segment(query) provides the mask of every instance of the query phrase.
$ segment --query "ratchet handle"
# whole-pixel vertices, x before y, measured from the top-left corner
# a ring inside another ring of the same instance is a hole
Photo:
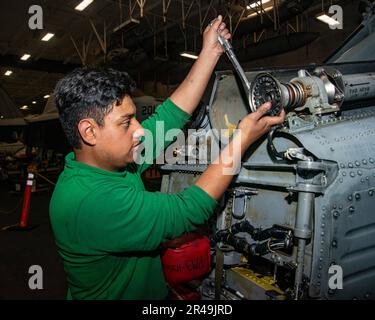
[[[226,53],[231,52],[233,52],[233,48],[229,41],[220,35],[219,32],[221,30],[218,30],[218,40],[221,45]]]
[[[217,28],[218,41],[227,55],[233,66],[240,78],[244,87],[245,91],[249,94],[250,86],[250,84],[247,78],[243,69],[239,63],[235,54],[232,46],[230,42],[226,39],[220,35],[221,30]],[[212,26],[216,19],[215,19],[209,24]]]
[[[234,67],[240,78],[246,91],[249,92],[250,88],[250,84],[240,64],[239,63],[235,54],[232,46],[230,42],[219,34],[220,30],[218,30],[218,41],[221,45],[228,57]]]

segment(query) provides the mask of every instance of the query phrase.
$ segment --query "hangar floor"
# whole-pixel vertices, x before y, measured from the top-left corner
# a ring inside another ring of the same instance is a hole
[[[27,231],[0,231],[0,299],[11,300],[54,300],[65,299],[67,288],[63,266],[56,249],[49,220],[48,211],[50,198],[52,194],[52,190],[38,192],[32,193],[31,200],[29,222],[29,226],[34,228]],[[2,183],[0,186],[0,229],[6,226],[13,225],[19,221],[22,204],[23,194],[22,192],[15,193],[12,185]],[[28,283],[32,274],[27,273],[31,265],[38,265],[42,267],[43,273],[43,289],[38,289],[30,290]],[[157,190],[160,186],[160,180],[150,180],[144,184],[148,190]],[[17,208],[10,212],[13,208]]]
[[[32,193],[30,209],[29,224],[33,229],[26,231],[0,231],[0,255],[2,262],[0,265],[0,299],[64,299],[66,294],[66,285],[64,271],[55,246],[49,221],[48,209],[51,192],[44,191],[39,193]],[[19,193],[16,194],[11,192],[9,186],[1,186],[0,201],[1,205],[0,224],[1,228],[18,222],[20,217],[23,194]],[[29,269],[31,265],[38,265],[42,267],[43,273],[43,289],[39,289],[31,290],[28,285],[29,278],[33,275],[28,273]],[[17,209],[10,213],[5,213],[5,211],[14,209],[17,205]]]

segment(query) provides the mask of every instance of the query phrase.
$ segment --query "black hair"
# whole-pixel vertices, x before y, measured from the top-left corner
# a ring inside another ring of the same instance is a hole
[[[81,148],[81,139],[78,129],[78,125],[81,120],[85,118],[93,118],[100,126],[104,125],[104,117],[113,109],[114,105],[120,105],[125,95],[131,95],[135,88],[135,83],[127,73],[108,68],[78,68],[71,72],[58,82],[54,91],[55,102],[59,112],[61,124],[69,142],[73,148]]]

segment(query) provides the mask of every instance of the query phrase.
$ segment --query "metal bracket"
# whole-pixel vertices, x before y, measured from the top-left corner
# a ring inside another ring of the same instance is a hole
[[[295,115],[291,116],[288,116],[287,120],[288,120],[289,131],[290,133],[294,133],[306,130],[310,130],[314,129],[315,125],[315,123],[314,119],[312,119],[309,121],[304,120],[299,117]]]
[[[338,174],[339,168],[337,163],[333,161],[323,160],[319,161],[300,161],[297,163],[296,174],[296,185],[286,188],[291,191],[305,192],[314,193],[318,193],[323,194],[326,188],[334,181]]]
[[[238,219],[242,219],[245,217],[247,206],[247,201],[250,197],[251,196],[256,194],[259,192],[255,189],[254,189],[246,187],[240,187],[242,188],[237,188],[233,190],[232,209],[232,214],[234,218]]]
[[[312,161],[312,158],[304,154],[304,148],[288,148],[284,153],[284,157],[285,157],[290,160],[298,159],[304,161]]]

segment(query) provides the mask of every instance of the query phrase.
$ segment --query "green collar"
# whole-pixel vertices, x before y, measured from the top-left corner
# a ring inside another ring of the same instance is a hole
[[[76,161],[74,158],[75,158],[74,152],[71,152],[66,155],[65,160],[65,168],[71,169],[75,169],[87,171],[98,174],[110,176],[115,177],[124,177],[127,173],[128,170],[126,169],[122,171],[118,172],[114,172],[94,167],[84,163]]]

